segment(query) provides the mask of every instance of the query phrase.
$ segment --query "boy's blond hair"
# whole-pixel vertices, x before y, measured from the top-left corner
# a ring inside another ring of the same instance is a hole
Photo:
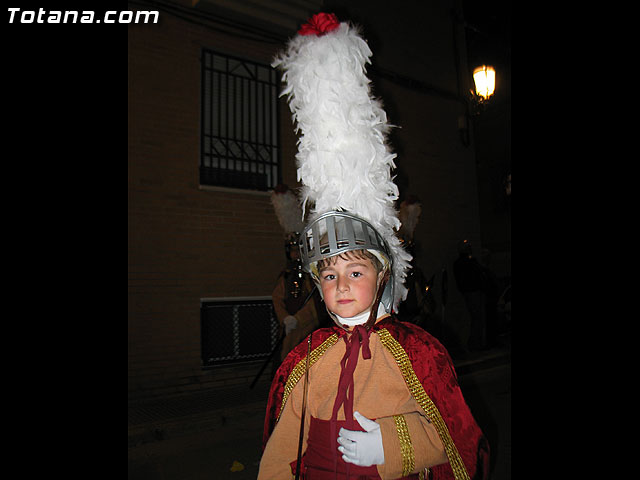
[[[363,249],[359,249],[343,252],[334,256],[322,259],[317,262],[317,271],[320,272],[325,268],[326,268],[330,265],[335,265],[338,258],[345,260],[352,260],[356,259],[361,260],[369,260],[376,271],[376,273],[380,273],[384,267],[377,257],[368,251]]]

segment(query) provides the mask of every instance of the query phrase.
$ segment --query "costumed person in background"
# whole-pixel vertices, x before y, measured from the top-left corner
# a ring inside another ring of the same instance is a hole
[[[466,307],[470,317],[470,335],[468,341],[467,347],[469,351],[476,351],[486,348],[486,296],[485,292],[486,276],[483,268],[472,254],[472,247],[469,239],[464,239],[458,245],[458,258],[454,261],[453,270],[456,286],[464,298]]]
[[[437,326],[437,320],[435,315],[436,305],[433,289],[435,275],[434,273],[428,281],[418,266],[416,260],[416,245],[414,241],[414,234],[421,212],[421,204],[417,196],[409,195],[400,203],[399,216],[401,226],[397,234],[406,250],[412,255],[411,267],[407,274],[405,284],[408,290],[406,299],[399,304],[397,315],[398,319],[414,323],[433,334]]]
[[[315,287],[308,273],[303,270],[297,243],[302,227],[301,211],[299,201],[286,184],[279,184],[271,194],[271,200],[279,222],[285,232],[285,244],[286,266],[279,276],[272,294],[272,301],[277,318],[284,335],[279,358],[272,364],[277,368],[288,353],[314,330],[327,323],[327,316],[318,291]]]
[[[479,263],[482,268],[484,276],[484,287],[483,289],[485,296],[486,348],[491,348],[499,345],[498,336],[498,303],[500,298],[499,281],[496,275],[491,268],[491,253],[488,249],[484,248],[481,252]]]
[[[289,353],[274,377],[268,399],[264,430],[264,448],[257,479],[367,479],[428,478],[485,479],[488,474],[488,445],[462,396],[449,354],[435,338],[414,324],[398,321],[393,313],[408,291],[403,284],[411,259],[395,233],[401,225],[393,205],[399,194],[390,172],[396,165],[385,141],[389,126],[379,101],[371,98],[364,67],[372,53],[356,28],[345,22],[339,23],[334,14],[316,14],[288,44],[288,48],[272,64],[284,70],[283,79],[293,117],[302,133],[296,157],[304,207],[311,206],[308,224],[303,228],[299,244],[303,264],[319,287],[333,326],[317,330]]]

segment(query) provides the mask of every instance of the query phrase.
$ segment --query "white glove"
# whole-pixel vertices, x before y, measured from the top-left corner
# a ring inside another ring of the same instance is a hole
[[[283,322],[285,326],[285,335],[288,335],[291,331],[295,329],[297,325],[297,320],[295,316],[287,315],[283,320]]]
[[[365,467],[380,464],[384,464],[384,453],[380,425],[376,422],[365,417],[358,412],[354,412],[354,417],[366,432],[347,430],[341,427],[337,441],[341,445],[337,449],[343,454],[342,458],[346,462]]]

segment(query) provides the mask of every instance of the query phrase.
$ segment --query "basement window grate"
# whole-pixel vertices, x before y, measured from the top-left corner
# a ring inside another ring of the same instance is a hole
[[[201,355],[203,367],[266,359],[275,347],[278,340],[278,324],[270,298],[237,300],[231,299],[201,301]]]

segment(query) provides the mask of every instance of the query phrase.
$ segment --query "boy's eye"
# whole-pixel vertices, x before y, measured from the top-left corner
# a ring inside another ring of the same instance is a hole
[[[360,272],[352,272],[352,274],[351,275],[357,278],[358,277],[362,276],[362,273]]]
[[[336,277],[334,276],[336,275],[331,274],[327,274],[322,278],[325,280],[331,280]]]

